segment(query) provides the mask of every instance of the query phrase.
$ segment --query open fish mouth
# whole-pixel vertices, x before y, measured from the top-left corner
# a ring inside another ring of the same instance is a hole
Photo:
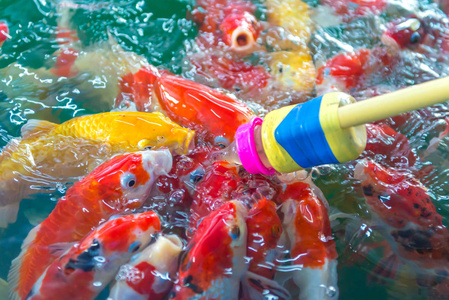
[[[158,150],[149,150],[140,152],[142,156],[142,160],[144,167],[150,174],[152,173],[157,176],[166,175],[169,173],[172,167],[173,163],[172,155],[168,149],[160,149]]]

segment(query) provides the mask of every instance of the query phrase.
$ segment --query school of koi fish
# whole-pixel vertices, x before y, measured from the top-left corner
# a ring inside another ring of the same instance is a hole
[[[89,15],[109,7],[110,3],[85,1],[56,0],[38,10],[55,16],[56,26],[51,33],[54,51],[40,67],[25,66],[22,61],[5,62],[1,54],[12,50],[15,37],[23,28],[12,19],[0,22],[0,119],[18,119],[8,131],[0,120],[0,132],[5,143],[0,158],[0,237],[14,229],[13,235],[25,233],[19,250],[2,250],[9,262],[0,261],[10,269],[0,283],[0,299],[318,299],[359,299],[340,283],[354,281],[362,290],[383,287],[383,299],[449,299],[449,232],[445,224],[449,215],[449,136],[449,104],[441,104],[366,125],[368,140],[364,153],[355,161],[344,164],[321,166],[289,174],[259,175],[250,174],[228,153],[238,127],[285,105],[300,103],[332,91],[346,92],[361,100],[436,78],[449,76],[449,1],[345,0],[272,0],[256,1],[234,0],[197,0],[187,7],[185,18],[197,28],[196,37],[185,44],[185,54],[168,69],[127,48],[108,29],[105,41],[85,42],[82,26],[75,21],[79,14]],[[39,201],[60,192],[48,213]],[[78,113],[64,119],[61,115],[65,105],[76,105]],[[351,268],[363,273],[367,281],[344,277]],[[18,218],[26,218],[27,226],[18,226]],[[37,203],[34,211],[27,207],[31,201]],[[139,0],[137,11],[146,4]]]

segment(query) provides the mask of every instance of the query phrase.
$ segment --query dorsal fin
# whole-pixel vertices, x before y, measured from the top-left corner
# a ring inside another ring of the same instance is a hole
[[[21,131],[22,138],[25,139],[29,138],[33,136],[37,136],[48,133],[50,131],[58,125],[58,124],[43,120],[31,119],[28,122],[22,126]]]

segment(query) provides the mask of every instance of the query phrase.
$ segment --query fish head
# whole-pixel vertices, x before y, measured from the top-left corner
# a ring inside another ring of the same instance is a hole
[[[246,269],[244,258],[246,251],[247,230],[245,220],[247,213],[247,208],[241,203],[237,201],[231,201],[224,204],[219,208],[211,213],[201,221],[195,234],[190,240],[185,254],[181,262],[179,281],[174,289],[174,293],[181,298],[212,295],[215,289],[223,289],[222,284],[224,280],[237,280],[237,285]]]
[[[215,162],[205,171],[202,179],[198,184],[195,190],[193,202],[191,207],[190,228],[190,232],[193,233],[197,228],[197,223],[204,217],[221,206],[224,203],[232,199],[233,191],[235,191],[242,180],[238,174],[238,171],[236,166],[230,163],[223,161]]]
[[[432,203],[425,187],[409,173],[398,171],[397,169],[385,167],[371,160],[364,159],[355,166],[354,177],[360,181],[367,204],[372,212],[383,221],[390,226],[396,228],[405,228],[409,222],[415,226],[427,226],[433,224],[441,224],[442,217],[436,212],[436,208]]]
[[[8,25],[4,22],[0,22],[0,47],[9,37],[9,30]]]
[[[256,41],[259,35],[260,30],[260,26],[258,23],[256,18],[252,14],[247,11],[240,11],[238,12],[234,12],[226,16],[223,21],[220,25],[220,29],[223,33],[223,39],[225,44],[231,47],[232,50],[238,53],[247,54],[253,52],[257,45]]]
[[[204,85],[178,76],[172,76],[166,75],[158,79],[158,83],[154,90],[154,94],[164,112],[175,122],[183,126],[197,131],[199,136],[203,136],[209,142],[216,144],[224,144],[225,146],[233,141],[236,130],[241,125],[250,121],[253,113],[248,107],[239,101]]]
[[[407,48],[412,50],[417,48],[421,44],[423,43],[425,36],[425,32],[421,20],[414,16],[408,18],[401,18],[397,20],[390,22],[387,26],[386,30],[381,37],[381,41],[388,47],[396,50],[403,49]]]
[[[168,149],[162,149],[160,150],[150,150],[124,154],[116,156],[93,171],[85,181],[90,182],[92,179],[91,185],[101,200],[100,204],[102,210],[112,214],[137,208],[141,206],[149,195],[155,181],[160,175],[164,175],[168,173],[172,166],[172,157]]]
[[[151,211],[143,213],[116,217],[109,220],[101,225],[90,233],[71,249],[69,253],[63,258],[64,262],[64,271],[66,275],[79,269],[85,272],[95,271],[100,274],[99,270],[114,272],[113,276],[120,266],[131,258],[137,252],[147,246],[150,242],[154,234],[161,230],[161,226],[159,218],[156,213]]]

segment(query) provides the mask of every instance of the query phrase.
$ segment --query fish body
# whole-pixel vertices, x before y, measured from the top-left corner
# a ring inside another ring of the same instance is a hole
[[[112,287],[108,299],[117,300],[127,300],[164,299],[171,289],[178,265],[178,260],[183,246],[180,238],[175,235],[169,235],[165,236],[159,236],[156,241],[130,260],[130,262],[120,267],[120,270],[116,277],[116,282]]]
[[[302,182],[295,182],[287,185],[286,189],[279,194],[279,199],[282,203],[281,211],[284,216],[282,222],[283,228],[288,240],[292,265],[300,267],[293,272],[293,279],[295,283],[300,289],[299,299],[330,299],[338,296],[337,275],[337,253],[331,231],[330,223],[326,207],[318,197],[314,193],[309,184]]]
[[[186,127],[198,130],[199,133],[206,132],[209,138],[214,142],[216,138],[226,139],[229,143],[233,141],[236,130],[241,125],[249,122],[253,113],[246,105],[215,90],[198,83],[183,78],[178,76],[165,75],[160,77],[155,85],[154,94],[157,99],[162,110],[174,121]]]
[[[275,203],[264,198],[254,204],[249,211],[248,216],[246,220],[248,236],[247,247],[247,255],[250,259],[248,271],[265,277],[269,279],[273,279],[275,273],[276,259],[278,256],[276,249],[283,230],[281,221],[277,213],[277,209]]]
[[[386,124],[381,123],[377,124],[367,124],[367,142],[365,150],[361,157],[369,157],[389,166],[400,168],[411,168],[416,164],[417,157],[410,147],[408,139],[402,134],[397,132]]]
[[[98,167],[88,175],[68,189],[65,196],[60,199],[51,213],[41,224],[31,230],[24,242],[19,256],[13,260],[8,276],[11,293],[16,298],[24,299],[30,291],[33,285],[46,269],[56,258],[51,252],[49,245],[60,243],[79,241],[96,226],[108,219],[113,215],[129,211],[141,207],[148,196],[157,177],[168,172],[172,164],[170,152],[166,150],[147,151],[118,155]]]
[[[246,251],[247,231],[245,219],[248,212],[244,205],[236,201],[229,201],[203,219],[194,235],[188,243],[186,252],[181,261],[179,272],[179,278],[172,291],[171,299],[238,299],[240,282],[247,269],[244,258]]]
[[[150,243],[153,234],[161,230],[160,220],[154,212],[150,211],[140,214],[123,216],[109,220],[92,231],[49,266],[36,282],[26,298],[31,300],[56,299],[94,299],[113,279],[120,266],[125,263],[140,250]]]
[[[21,199],[29,193],[33,192],[29,187],[40,183],[44,185],[56,182],[66,182],[76,177],[85,175],[100,163],[114,154],[153,148],[167,147],[175,153],[180,154],[187,153],[194,134],[191,130],[183,128],[169,120],[160,113],[120,112],[111,112],[75,118],[59,125],[45,121],[30,121],[22,127],[22,139],[13,139],[3,148],[0,157],[0,210],[6,210],[8,205],[17,209]],[[9,214],[0,211],[0,215]],[[15,222],[12,217],[8,222]]]
[[[8,39],[9,35],[9,29],[6,23],[4,22],[0,22],[0,48],[7,39]]]
[[[376,228],[386,240],[392,251],[390,257],[396,259],[398,263],[391,265],[379,265],[376,270],[380,273],[385,273],[390,277],[394,277],[400,262],[409,267],[412,272],[408,276],[416,279],[416,283],[428,293],[432,298],[441,299],[447,298],[449,294],[447,276],[449,272],[448,258],[449,254],[448,245],[449,241],[447,228],[443,225],[441,216],[432,202],[427,190],[414,176],[407,172],[400,172],[393,168],[385,167],[373,161],[365,159],[358,163],[354,172],[354,177],[360,181],[365,199],[370,211],[373,215]]]
[[[201,219],[205,217],[218,208],[226,202],[232,200],[233,193],[242,180],[238,174],[238,171],[235,165],[227,162],[219,161],[221,162],[214,162],[205,172],[204,176],[197,186],[194,195],[193,201],[190,210],[190,224],[189,228],[191,233],[195,232]]]
[[[448,248],[448,230],[442,223],[442,217],[436,210],[425,187],[409,173],[400,172],[395,169],[383,166],[373,161],[365,159],[358,163],[355,170],[355,178],[360,180],[365,198],[370,210],[380,222],[382,233],[396,254],[402,259],[420,268],[429,269],[441,267],[448,267],[447,262],[449,253]]]

